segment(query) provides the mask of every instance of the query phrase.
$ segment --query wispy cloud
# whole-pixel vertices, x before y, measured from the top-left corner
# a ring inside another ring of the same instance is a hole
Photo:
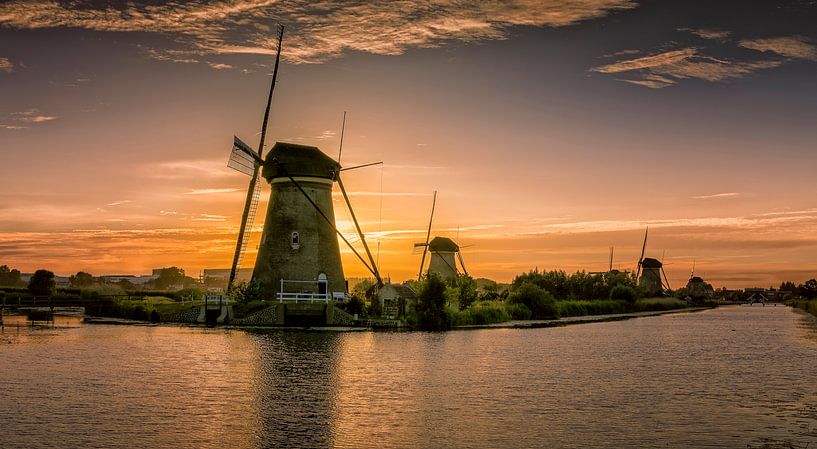
[[[723,59],[719,59],[702,54],[699,49],[690,47],[678,50],[674,50],[643,57],[621,61],[592,68],[591,71],[607,74],[632,74],[634,78],[620,79],[623,81],[656,89],[671,86],[684,79],[697,79],[712,82],[717,82],[745,76],[759,70],[780,66],[781,61],[735,61]]]
[[[284,58],[294,63],[315,63],[338,57],[351,50],[381,55],[398,55],[410,48],[435,47],[451,40],[472,41],[506,38],[508,28],[514,26],[560,27],[607,15],[612,12],[637,7],[634,0],[514,0],[499,2],[463,2],[456,0],[440,0],[431,5],[422,0],[384,1],[313,2],[309,0],[239,0],[172,2],[159,5],[128,2],[121,7],[85,5],[80,8],[50,0],[18,1],[0,4],[0,25],[21,29],[66,27],[115,32],[147,32],[172,36],[183,48],[155,50],[153,57],[185,62],[201,59],[204,55],[239,53],[269,54],[275,50],[275,40],[269,27],[270,17],[288,24],[290,32],[283,52]]]
[[[23,111],[13,112],[7,115],[5,119],[6,123],[0,124],[0,129],[15,130],[26,129],[32,124],[37,124],[52,121],[57,119],[57,116],[42,114],[37,108],[33,108]]]
[[[213,68],[219,70],[231,69],[233,66],[229,64],[221,63],[217,63],[209,62],[208,65]]]
[[[236,188],[205,188],[203,189],[193,189],[185,193],[188,195],[202,195],[213,194],[230,193],[240,191]]]
[[[817,61],[817,45],[810,39],[800,36],[764,38],[741,40],[739,45],[746,48],[763,52],[771,52],[789,58]]]
[[[106,206],[118,206],[123,204],[127,204],[133,202],[130,200],[117,200],[119,201],[114,201],[110,203],[107,203]]]
[[[194,221],[217,221],[221,222],[226,221],[228,217],[223,215],[209,214],[199,214],[191,219]]]
[[[729,192],[725,193],[720,193],[708,195],[694,196],[690,198],[697,199],[707,199],[722,198],[735,197],[740,195],[740,193],[736,192]]]
[[[179,160],[153,163],[142,166],[142,171],[144,171],[146,176],[163,179],[176,179],[227,178],[233,176],[235,172],[226,168],[227,153],[225,150],[225,157],[221,159],[193,160]]]
[[[0,57],[0,72],[2,72],[11,73],[15,71],[15,67],[14,65],[8,58]]]
[[[688,32],[697,36],[703,39],[714,40],[722,40],[728,38],[732,33],[729,31],[710,29],[697,29],[689,28],[683,27],[685,28],[679,28],[678,31],[683,31]]]

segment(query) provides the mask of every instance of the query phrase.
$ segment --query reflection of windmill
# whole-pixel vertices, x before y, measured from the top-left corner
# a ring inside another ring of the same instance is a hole
[[[341,165],[315,147],[277,142],[264,160],[236,137],[229,166],[252,176],[251,191],[255,189],[259,169],[271,186],[270,200],[252,279],[259,287],[264,297],[277,293],[278,300],[328,301],[345,297],[346,288],[337,235],[341,238],[382,285],[381,279],[340,177]],[[334,182],[338,183],[368,257],[368,263],[338,230],[335,224],[332,196]],[[248,193],[230,281],[234,280],[234,273],[245,247],[247,224],[257,202]],[[272,92],[271,88],[259,148],[263,147],[264,138]],[[273,73],[273,88],[278,66],[276,57],[276,67]],[[279,55],[282,33],[279,31]]]
[[[644,290],[647,295],[654,295],[662,293],[665,290],[670,291],[670,286],[663,268],[663,263],[657,259],[644,257],[647,242],[648,232],[648,228],[646,229],[640,257],[639,257],[636,276],[640,287]]]

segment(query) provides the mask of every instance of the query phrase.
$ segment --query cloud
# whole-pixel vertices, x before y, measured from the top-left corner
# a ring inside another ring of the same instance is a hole
[[[13,112],[6,116],[7,123],[0,124],[0,129],[15,130],[19,130],[29,128],[25,125],[31,124],[42,123],[52,121],[57,119],[57,116],[47,115],[41,114],[39,110],[34,108],[23,111]]]
[[[431,5],[422,0],[384,1],[314,2],[310,0],[239,0],[172,2],[158,5],[127,1],[122,7],[62,4],[52,0],[18,1],[0,4],[0,25],[18,29],[56,28],[61,27],[113,32],[147,32],[170,36],[183,47],[174,55],[162,49],[152,53],[156,57],[185,62],[199,59],[201,55],[240,53],[269,54],[275,51],[275,38],[268,25],[273,19],[288,25],[283,57],[293,63],[316,63],[339,57],[350,51],[384,55],[398,55],[410,48],[436,47],[452,40],[468,42],[506,38],[508,28],[515,26],[557,27],[571,25],[581,21],[602,17],[616,11],[634,8],[638,4],[632,0],[515,0],[499,2],[463,2],[456,0],[440,0]]]
[[[199,214],[191,219],[194,221],[218,221],[222,222],[227,220],[228,217],[223,215],[207,214]]]
[[[742,62],[719,59],[704,55],[696,48],[691,47],[638,58],[621,61],[592,68],[591,70],[599,73],[610,74],[632,73],[636,78],[620,79],[623,81],[655,89],[667,87],[675,84],[680,80],[693,78],[711,82],[717,82],[745,76],[759,70],[771,68],[779,66],[782,62],[778,61],[752,61]]]
[[[193,189],[185,194],[190,195],[202,195],[211,194],[230,193],[240,191],[236,188],[205,188],[203,189]]]
[[[129,200],[120,200],[118,201],[114,201],[110,203],[107,203],[106,206],[116,206],[124,204],[130,203],[133,201]]]
[[[213,68],[219,70],[231,69],[233,66],[229,64],[208,62],[208,65]]]
[[[741,193],[733,192],[730,192],[726,193],[721,193],[709,195],[694,196],[690,198],[697,199],[706,199],[723,198],[739,196],[740,194]]]
[[[731,34],[731,32],[722,30],[704,29],[679,28],[678,31],[683,31],[688,32],[697,36],[703,39],[714,40],[722,40],[728,38]]]
[[[147,164],[141,167],[146,176],[163,179],[194,179],[198,180],[204,178],[212,179],[221,178],[227,178],[233,176],[235,172],[226,168],[226,150],[224,159],[178,160]]]
[[[15,71],[15,68],[13,64],[9,59],[2,57],[0,57],[0,72],[2,72],[11,73]]]
[[[763,38],[742,40],[738,43],[742,47],[763,52],[771,52],[789,58],[817,61],[817,46],[812,40],[799,36],[793,36],[789,37]]]

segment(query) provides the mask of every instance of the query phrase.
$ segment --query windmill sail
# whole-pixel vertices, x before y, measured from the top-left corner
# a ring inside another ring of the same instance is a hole
[[[243,258],[247,248],[254,220],[257,210],[261,192],[261,184],[256,178],[256,181],[246,220],[244,224],[245,233],[243,233],[236,269],[240,271]]]
[[[275,62],[260,135],[260,140],[257,153],[236,137],[230,159],[232,162],[232,155],[238,151],[242,152],[253,160],[251,178],[241,222],[237,242],[227,286],[227,292],[231,290],[241,260],[249,238],[249,232],[257,207],[260,194],[260,186],[258,182],[260,163],[262,157],[274,88],[276,83],[281,51],[284,26],[278,26],[278,43]]]
[[[234,145],[230,154],[227,165],[228,167],[240,172],[249,176],[253,176],[259,164],[256,158],[257,156],[251,148],[237,137],[234,136]]]

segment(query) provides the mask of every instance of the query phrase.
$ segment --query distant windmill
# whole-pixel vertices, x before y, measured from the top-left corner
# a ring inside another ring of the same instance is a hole
[[[711,298],[714,294],[714,290],[711,285],[705,282],[703,278],[699,276],[695,276],[695,260],[694,258],[691,273],[686,286],[687,296],[693,299],[698,299]]]
[[[640,287],[644,290],[647,295],[654,295],[661,294],[665,290],[670,291],[670,286],[663,268],[663,263],[657,259],[644,257],[646,248],[648,233],[648,228],[647,228],[642,246],[642,250],[638,262],[636,277]]]
[[[468,275],[459,245],[451,239],[446,237],[436,237],[429,241],[430,237],[436,201],[436,190],[434,193],[431,216],[427,232],[426,241],[413,244],[415,249],[423,248],[423,253],[419,270],[418,279],[422,278],[423,270],[425,263],[426,254],[430,251],[431,255],[428,272],[435,272],[440,274],[445,279],[459,277],[459,273],[456,263],[458,259],[464,275]]]
[[[374,164],[345,168],[316,147],[277,142],[265,159],[236,137],[228,166],[251,176],[250,191],[243,216],[230,279],[231,286],[246,244],[247,229],[257,206],[257,178],[259,171],[271,186],[270,200],[252,279],[260,288],[265,298],[275,294],[280,301],[291,300],[325,301],[346,298],[346,287],[337,236],[341,238],[376,279],[378,285],[382,285],[382,280],[353,210],[339,172]],[[335,225],[332,192],[334,182],[338,183],[368,257],[367,262]],[[271,87],[259,147],[263,148],[272,92]],[[279,44],[272,84],[274,89],[283,30],[279,28]]]

